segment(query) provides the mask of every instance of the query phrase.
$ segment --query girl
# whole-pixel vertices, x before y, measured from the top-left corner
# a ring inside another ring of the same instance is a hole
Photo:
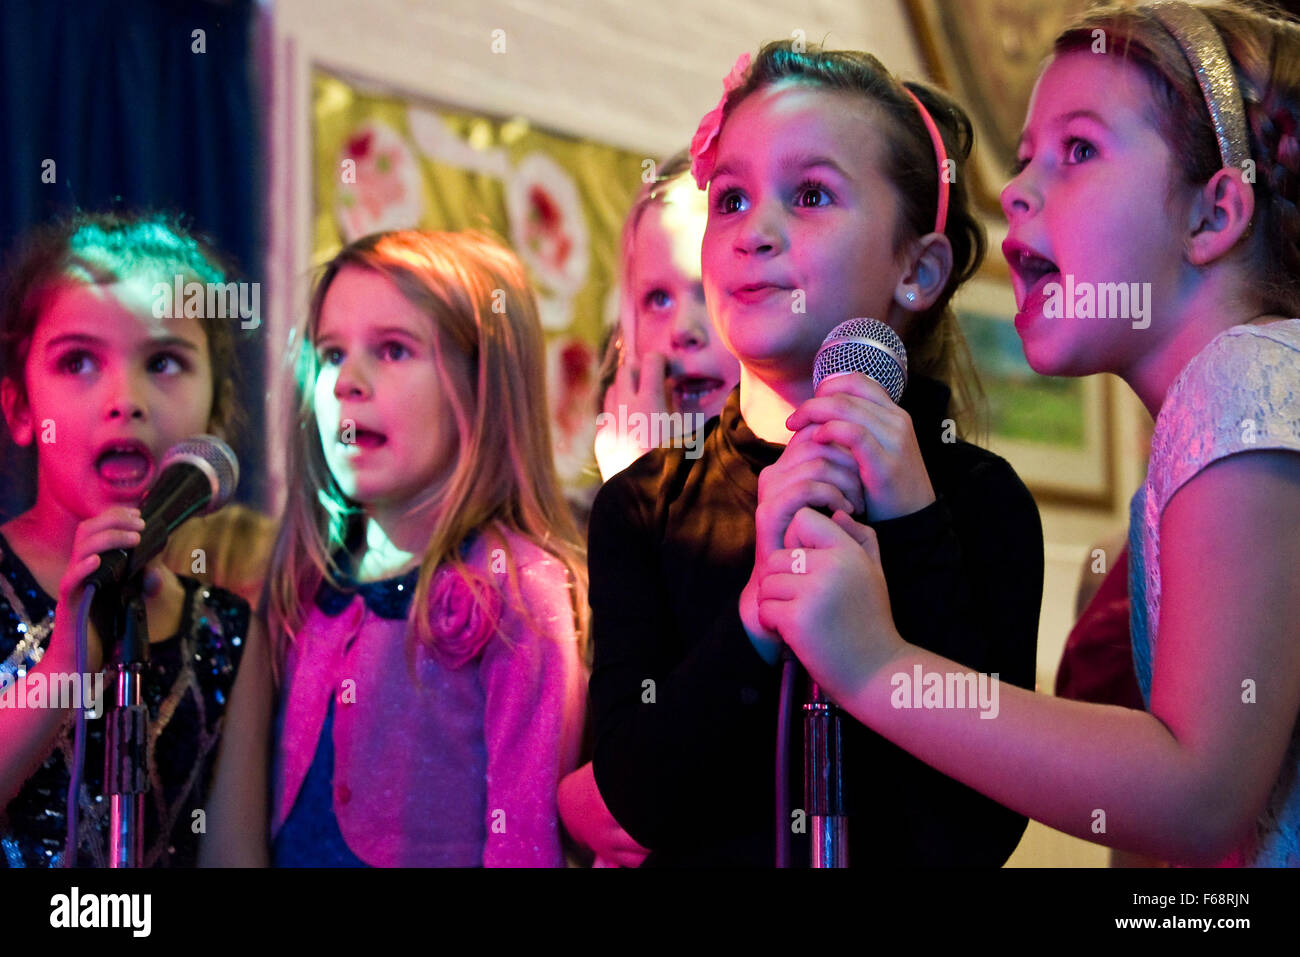
[[[708,315],[700,269],[700,249],[707,218],[707,196],[690,177],[690,155],[683,150],[662,164],[657,178],[642,189],[626,219],[623,232],[621,319],[609,354],[616,366],[612,383],[603,398],[606,426],[597,433],[595,452],[604,481],[650,450],[654,436],[644,423],[678,412],[684,432],[693,432],[721,412],[739,377],[739,363],[724,347]],[[566,828],[581,844],[596,853],[596,865],[636,866],[648,853],[621,829],[599,796],[590,761],[560,782],[560,809]],[[686,438],[684,434],[667,435],[657,434],[663,445]],[[622,423],[632,423],[628,432],[619,432]],[[634,348],[624,353],[623,342],[630,341]]]
[[[692,460],[680,449],[656,450],[604,485],[595,502],[590,537],[594,649],[595,781],[615,818],[650,854],[646,864],[772,864],[777,640],[756,618],[757,575],[802,504],[844,508],[873,523],[889,541],[887,567],[908,634],[1030,686],[1042,576],[1041,532],[1033,500],[1004,461],[956,439],[947,379],[969,407],[964,377],[956,373],[960,342],[948,300],[983,257],[984,235],[969,209],[963,178],[946,174],[970,152],[970,123],[956,105],[928,87],[902,85],[869,54],[796,49],[788,42],[768,44],[751,66],[746,55],[728,78],[723,102],[702,123],[691,150],[697,183],[709,185],[710,209],[701,255],[706,301],[724,344],[740,360],[740,383],[720,417],[707,426],[702,455]],[[1012,852],[1026,822],[897,751],[853,721],[847,721],[844,763],[853,861],[1000,864]],[[900,331],[914,359],[902,410],[876,385],[854,375],[828,380],[813,397],[810,376],[817,347],[835,325],[854,316],[880,317]],[[781,822],[802,835],[798,814]]]
[[[617,373],[603,401],[608,424],[597,433],[596,455],[604,481],[653,447],[648,425],[636,430],[637,422],[655,421],[650,417],[680,412],[685,433],[720,414],[739,377],[739,362],[723,347],[706,309],[700,269],[700,248],[707,218],[707,196],[690,177],[690,155],[682,151],[663,163],[657,179],[643,187],[625,221],[622,244],[621,312],[616,347]],[[625,421],[633,425],[623,434],[618,426]],[[632,349],[625,355],[622,344],[630,341]]]
[[[807,549],[807,575],[796,583],[782,570],[782,551],[771,557],[761,589],[761,620],[780,633],[843,705],[900,746],[1017,810],[1083,838],[1178,863],[1300,865],[1297,714],[1300,710],[1300,538],[1300,319],[1300,255],[1295,204],[1300,200],[1300,27],[1241,5],[1165,4],[1095,11],[1061,35],[1034,92],[1020,147],[1019,171],[1001,196],[1011,229],[1004,249],[1014,273],[1019,309],[1017,324],[1031,366],[1053,375],[1114,371],[1132,386],[1156,419],[1148,477],[1132,502],[1130,552],[1134,658],[1147,712],[1044,697],[1004,686],[997,721],[982,721],[966,710],[903,711],[890,707],[892,676],[913,672],[964,672],[962,665],[907,642],[891,622],[874,534],[841,514],[832,522],[807,510],[797,515],[784,544]],[[1086,283],[1149,282],[1150,321],[1059,319],[1045,304],[1063,275]]]
[[[18,446],[35,448],[36,502],[0,528],[0,679],[12,696],[0,708],[0,838],[5,866],[61,866],[65,861],[66,805],[73,748],[73,709],[31,705],[33,687],[53,688],[60,675],[75,675],[75,617],[85,577],[97,567],[99,551],[138,544],[143,523],[136,506],[156,475],[158,464],[171,445],[196,433],[228,431],[236,414],[231,383],[233,340],[228,322],[211,316],[157,319],[155,283],[171,288],[175,277],[204,282],[225,281],[210,252],[182,228],[163,218],[81,214],[37,232],[12,267],[4,290],[0,350],[0,396],[9,433]],[[232,705],[224,746],[259,753],[256,737],[247,737],[251,705],[270,684],[262,639],[245,601],[226,591],[173,575],[156,559],[149,567],[147,613],[151,649],[142,692],[150,714],[148,766],[151,787],[144,806],[144,866],[182,866],[197,863],[200,832],[219,840],[261,816],[240,817],[233,809],[239,784],[227,776],[208,799],[229,698]],[[106,865],[109,802],[104,796],[104,717],[87,721],[75,865]],[[91,673],[112,664],[114,649],[105,650],[91,629],[88,652]],[[254,796],[264,790],[265,773],[244,784]]]
[[[580,546],[557,483],[546,416],[541,328],[522,267],[512,254],[484,235],[404,231],[367,236],[344,248],[323,271],[303,328],[288,473],[294,476],[274,554],[269,613],[283,668],[273,787],[273,859],[277,865],[562,865],[555,798],[559,777],[575,767],[582,720],[581,624],[574,617],[586,598]]]

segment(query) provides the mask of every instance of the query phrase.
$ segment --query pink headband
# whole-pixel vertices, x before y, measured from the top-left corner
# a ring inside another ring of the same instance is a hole
[[[732,92],[742,85],[751,64],[751,56],[743,52],[724,81],[724,93],[717,106],[701,120],[690,146],[691,171],[699,188],[706,189],[716,161],[716,143],[728,98]],[[903,88],[916,104],[931,139],[936,156],[939,182],[935,232],[943,233],[946,227],[950,189],[947,174],[948,156],[940,133],[931,115],[918,97],[909,88]]]
[[[946,225],[949,200],[950,186],[946,175],[948,158],[941,135],[931,115],[922,102],[910,89],[904,87],[905,91],[917,105],[922,119],[931,139],[936,157],[939,177],[938,202],[934,232],[944,233]]]

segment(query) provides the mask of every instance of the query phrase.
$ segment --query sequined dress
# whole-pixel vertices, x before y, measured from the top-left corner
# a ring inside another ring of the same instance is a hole
[[[150,790],[145,799],[144,865],[152,868],[196,865],[202,828],[196,826],[212,777],[225,711],[247,635],[250,609],[244,600],[231,593],[181,576],[185,594],[181,624],[175,635],[151,645],[143,693],[150,716],[149,751]],[[67,820],[66,799],[75,725],[70,712],[51,753],[0,814],[0,865],[11,867],[55,867],[63,864]],[[48,646],[56,603],[40,586],[0,534],[0,677],[11,681],[39,663]],[[99,867],[107,865],[109,801],[103,794],[105,719],[88,719],[79,810],[78,866]],[[115,686],[106,674],[104,689],[110,710]]]

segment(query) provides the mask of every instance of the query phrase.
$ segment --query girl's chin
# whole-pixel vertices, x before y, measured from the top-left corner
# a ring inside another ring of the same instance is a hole
[[[1085,363],[1081,361],[1081,357],[1059,347],[1053,348],[1044,343],[1023,342],[1026,362],[1034,372],[1042,376],[1064,378],[1086,376],[1099,370],[1086,367]]]
[[[1054,344],[1048,334],[1051,330],[1044,324],[1051,322],[1040,315],[1021,312],[1016,315],[1015,321],[1016,329],[1021,341],[1022,352],[1028,365],[1037,374],[1047,376],[1059,376],[1065,374],[1059,371],[1062,356],[1059,344]]]
[[[1035,373],[1045,376],[1056,376],[1061,374],[1056,369],[1053,356],[1048,352],[1024,345],[1024,353],[1026,362]]]

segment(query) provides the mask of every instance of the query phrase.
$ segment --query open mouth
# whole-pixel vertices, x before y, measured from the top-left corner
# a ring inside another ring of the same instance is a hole
[[[1059,282],[1060,270],[1056,263],[1017,243],[1004,245],[1004,253],[1013,275],[1013,284],[1016,288],[1018,307],[1021,311],[1027,309],[1031,300],[1040,295],[1047,284],[1055,279]]]
[[[386,444],[387,439],[385,434],[372,430],[360,427],[356,427],[351,437],[351,441],[343,441],[342,432],[340,441],[347,445],[352,445],[364,449],[373,449],[378,448]]]
[[[726,385],[725,381],[716,377],[698,376],[682,376],[671,380],[670,385],[676,406],[684,411],[696,411],[719,393]]]
[[[115,488],[126,491],[133,490],[145,484],[153,471],[153,457],[146,445],[136,440],[122,440],[108,443],[101,450],[95,461],[96,470],[104,481]]]

